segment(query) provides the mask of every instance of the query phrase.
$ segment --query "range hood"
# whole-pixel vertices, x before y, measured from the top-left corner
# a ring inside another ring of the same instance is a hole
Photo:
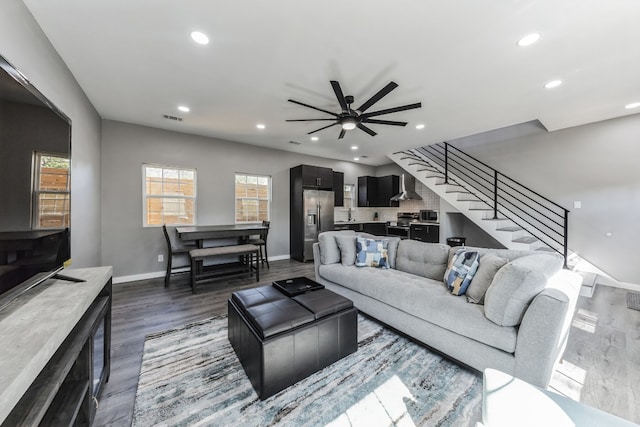
[[[422,200],[421,196],[415,192],[415,179],[412,175],[406,174],[402,174],[400,178],[400,186],[401,192],[390,199],[391,201],[408,200]]]

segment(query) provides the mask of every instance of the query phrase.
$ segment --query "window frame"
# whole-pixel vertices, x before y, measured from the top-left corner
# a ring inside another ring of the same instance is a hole
[[[192,226],[197,224],[197,168],[188,168],[177,166],[149,163],[143,163],[141,168],[142,174],[142,193],[143,227],[146,228],[160,227],[164,224],[170,226]],[[182,194],[167,194],[163,193],[159,194],[148,194],[146,185],[147,181],[147,168],[158,168],[163,170],[167,169],[174,170],[179,172],[184,171],[192,172],[194,177],[193,182],[193,196],[184,195]],[[164,212],[162,212],[163,220],[161,224],[148,224],[148,215],[147,202],[149,198],[158,199],[193,199],[193,223],[166,223],[164,220]]]
[[[238,221],[238,211],[237,204],[238,200],[266,200],[268,205],[267,208],[267,217],[266,221],[271,221],[272,195],[272,178],[270,175],[242,172],[235,172],[234,175],[233,185],[234,203],[234,224],[261,224],[263,220],[249,221]],[[237,190],[236,185],[238,176],[265,178],[268,180],[268,193],[267,200],[259,197],[238,197],[236,191]]]
[[[69,228],[71,223],[71,157],[67,154],[42,151],[33,151],[32,160],[33,163],[32,168],[31,198],[31,228],[38,230],[45,230]],[[67,160],[68,164],[66,190],[43,190],[39,189],[40,185],[41,169],[41,157],[54,157]],[[68,219],[68,223],[60,226],[45,227],[40,225],[40,194],[66,195],[68,200],[67,207],[63,213]]]

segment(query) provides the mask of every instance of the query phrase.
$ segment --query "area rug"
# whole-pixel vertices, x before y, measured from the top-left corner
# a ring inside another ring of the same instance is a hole
[[[480,375],[463,368],[363,316],[358,316],[358,351],[286,389],[264,401],[260,401],[227,339],[227,317],[209,319],[147,336],[145,341],[143,358],[134,411],[133,426],[421,426],[471,426],[480,420],[482,381]]]
[[[634,292],[627,292],[626,298],[627,306],[630,309],[636,310],[640,311],[640,293]]]

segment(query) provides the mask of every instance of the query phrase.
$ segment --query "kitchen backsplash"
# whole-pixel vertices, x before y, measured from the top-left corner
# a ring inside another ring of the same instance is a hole
[[[351,218],[357,221],[373,221],[375,212],[378,212],[378,221],[396,221],[398,212],[418,212],[424,209],[435,210],[439,211],[440,207],[440,199],[438,195],[433,192],[419,181],[416,181],[415,190],[422,198],[422,200],[408,200],[400,201],[400,206],[397,208],[379,208],[381,207],[374,208],[356,207],[351,209]],[[336,207],[334,214],[334,221],[348,221],[348,211],[343,207]]]

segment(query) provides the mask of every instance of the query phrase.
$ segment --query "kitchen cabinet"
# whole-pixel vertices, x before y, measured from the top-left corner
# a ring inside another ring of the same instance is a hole
[[[358,178],[358,207],[399,207],[399,201],[392,201],[389,199],[399,193],[399,176],[395,175],[388,175],[390,176],[379,177],[363,176]]]
[[[439,225],[425,224],[411,224],[410,229],[410,239],[420,241],[434,243],[439,243]]]
[[[364,223],[363,226],[363,231],[366,233],[372,234],[378,236],[382,236],[386,235],[386,223],[382,223],[378,222],[376,223]]]
[[[363,223],[335,223],[334,226],[334,230],[338,231],[345,230],[352,230],[358,232],[363,231]]]
[[[299,175],[301,178],[301,183],[303,187],[311,187],[326,190],[333,190],[333,172],[331,168],[320,167],[309,165],[300,165],[291,169],[291,174]]]
[[[378,195],[377,206],[382,207],[399,207],[399,201],[390,201],[391,197],[395,196],[400,192],[399,181],[399,175],[390,175],[388,176],[378,177]]]
[[[358,177],[358,207],[373,207],[377,206],[376,201],[377,203],[376,195],[378,191],[377,188],[378,181],[376,177],[366,176]]]
[[[344,172],[333,171],[333,179],[334,201],[334,207],[344,207]]]

